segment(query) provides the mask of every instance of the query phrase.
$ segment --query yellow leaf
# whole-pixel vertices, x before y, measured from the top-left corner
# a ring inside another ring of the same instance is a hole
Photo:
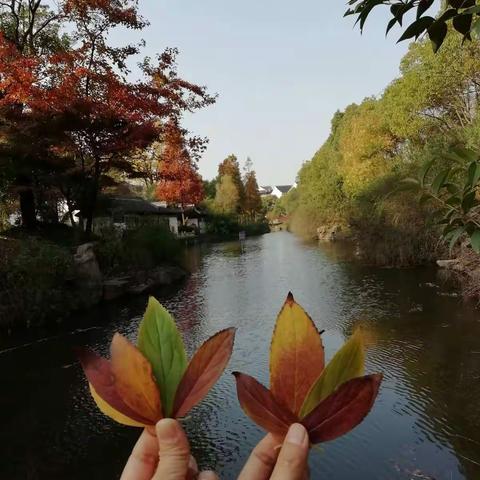
[[[306,397],[299,414],[300,418],[304,417],[314,409],[320,402],[331,394],[342,384],[356,377],[362,376],[364,372],[365,355],[361,331],[358,329],[334,356],[312,386]]]
[[[89,382],[90,391],[92,396],[100,411],[109,417],[121,424],[129,426],[140,427],[145,427],[146,425],[136,421],[121,413],[112,407],[98,395],[93,386]]]
[[[148,418],[154,425],[162,416],[160,394],[152,373],[152,367],[149,362],[136,347],[120,334],[116,333],[113,338],[111,345],[111,357],[112,371],[115,377],[115,389],[126,404],[133,410],[144,417]]]
[[[294,414],[298,413],[311,386],[323,370],[324,364],[324,352],[321,337],[313,322],[301,306],[296,303],[290,292],[278,316],[272,339],[270,355],[270,388],[275,398],[281,403],[289,408]]]

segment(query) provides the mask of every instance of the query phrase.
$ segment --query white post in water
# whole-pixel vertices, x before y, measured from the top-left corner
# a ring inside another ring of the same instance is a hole
[[[246,238],[246,232],[244,231],[240,231],[239,234],[239,241],[244,241]]]

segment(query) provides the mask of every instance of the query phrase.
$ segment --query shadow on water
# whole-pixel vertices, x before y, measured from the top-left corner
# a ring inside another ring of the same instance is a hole
[[[195,246],[187,251],[185,260],[193,274],[179,287],[154,293],[175,315],[190,353],[213,332],[230,325],[238,327],[236,348],[226,374],[201,405],[185,421],[195,455],[203,467],[215,467],[225,479],[233,479],[262,432],[245,417],[238,406],[231,370],[245,371],[268,384],[268,352],[275,316],[288,290],[292,290],[320,327],[327,330],[323,335],[328,359],[357,324],[362,326],[368,340],[368,371],[383,371],[386,377],[373,413],[349,435],[324,445],[322,451],[313,450],[311,457],[312,478],[374,480],[418,478],[444,480],[480,479],[480,325],[478,311],[464,304],[439,282],[433,269],[380,269],[358,265],[344,245],[307,245],[287,233],[281,232],[239,242]],[[81,320],[82,328],[72,331],[62,329],[43,337],[26,336],[2,341],[0,348],[0,374],[2,381],[0,401],[0,479],[109,479],[117,478],[139,431],[122,427],[103,417],[91,400],[82,374],[70,351],[73,345],[87,345],[107,355],[110,338],[117,330],[134,340],[138,323],[146,303],[146,297],[134,297],[90,313]]]

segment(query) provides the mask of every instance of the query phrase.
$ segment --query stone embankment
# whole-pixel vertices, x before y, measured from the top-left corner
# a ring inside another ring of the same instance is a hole
[[[147,292],[155,288],[171,284],[184,278],[187,274],[182,268],[172,265],[161,265],[149,270],[132,272],[121,276],[110,278],[104,278],[100,269],[95,255],[93,243],[86,243],[78,247],[74,257],[77,275],[76,281],[80,303],[83,308],[89,308],[103,301],[111,301],[125,295],[133,295]]]

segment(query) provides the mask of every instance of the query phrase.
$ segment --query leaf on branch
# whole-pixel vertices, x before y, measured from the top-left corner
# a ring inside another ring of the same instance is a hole
[[[425,16],[420,18],[409,25],[405,31],[399,39],[397,43],[414,37],[417,38],[425,31],[435,22],[434,18],[429,16]]]

